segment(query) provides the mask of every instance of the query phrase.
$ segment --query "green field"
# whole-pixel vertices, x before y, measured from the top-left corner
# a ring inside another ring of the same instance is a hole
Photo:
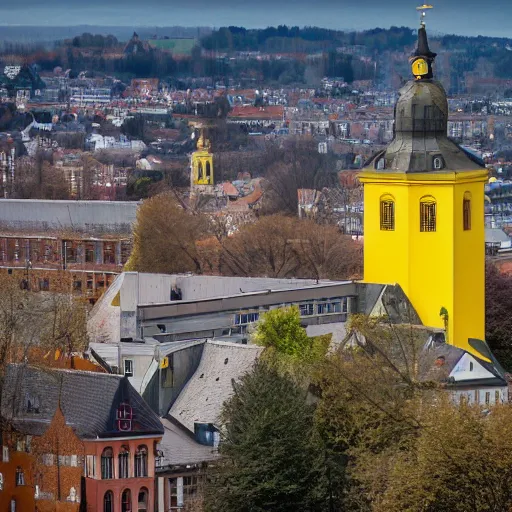
[[[172,52],[174,54],[181,54],[190,55],[193,49],[196,44],[196,38],[170,38],[168,39],[157,39],[149,40],[149,44],[155,48]]]

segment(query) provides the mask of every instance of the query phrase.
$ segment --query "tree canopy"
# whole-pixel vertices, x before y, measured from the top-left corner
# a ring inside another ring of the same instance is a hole
[[[260,361],[251,373],[242,378],[241,382],[235,386],[233,397],[225,404],[223,415],[225,429],[220,449],[224,460],[211,477],[211,482],[207,491],[206,510],[218,512],[293,512],[300,511],[309,512],[327,510],[326,500],[328,495],[322,444],[316,432],[314,421],[314,407],[307,402],[307,391],[297,385],[291,377],[282,374]]]

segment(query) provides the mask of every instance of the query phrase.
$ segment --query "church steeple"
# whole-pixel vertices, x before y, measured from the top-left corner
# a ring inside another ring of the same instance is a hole
[[[435,80],[432,66],[436,55],[430,50],[425,26],[423,20],[418,32],[417,47],[411,58],[413,78],[400,91],[395,110],[394,138],[387,148],[376,155],[359,175],[359,179],[364,185],[364,277],[366,282],[388,284],[398,283],[409,299],[424,325],[445,330],[445,340],[454,345],[472,351],[470,339],[483,340],[485,335],[484,274],[484,221],[483,200],[487,171],[482,163],[448,138],[448,101],[442,84]]]
[[[394,137],[387,149],[376,156],[374,160],[375,169],[384,172],[416,173],[421,172],[443,172],[448,169],[453,171],[462,170],[477,170],[482,168],[482,164],[455,143],[448,138],[448,103],[446,93],[441,83],[434,79],[432,66],[437,55],[430,50],[425,26],[423,21],[418,31],[417,46],[411,57],[412,69],[414,80],[410,80],[399,92],[399,98],[395,107]]]
[[[418,38],[417,47],[410,59],[412,66],[412,72],[417,80],[428,79],[433,79],[433,72],[432,65],[437,54],[432,52],[429,47],[426,29],[423,22],[418,31]]]

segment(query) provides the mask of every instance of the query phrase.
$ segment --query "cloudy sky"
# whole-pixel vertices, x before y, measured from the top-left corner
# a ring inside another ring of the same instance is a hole
[[[414,0],[217,0],[195,0],[191,2],[180,0],[28,0],[20,2],[0,0],[0,25],[41,25],[54,26],[85,24],[131,26],[215,26],[236,25],[250,27],[263,27],[280,24],[295,25],[312,25],[338,29],[360,29],[395,25],[416,26],[418,22]],[[488,35],[512,37],[512,0],[438,0],[428,22],[430,29],[438,32],[471,35]]]

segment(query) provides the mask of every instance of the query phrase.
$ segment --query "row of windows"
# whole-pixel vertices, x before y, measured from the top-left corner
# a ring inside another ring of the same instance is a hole
[[[133,471],[132,467],[129,447],[123,444],[117,458],[117,475],[114,474],[114,457],[112,448],[108,447],[103,450],[101,457],[101,479],[114,479],[115,477],[122,479],[133,477],[148,477],[148,451],[145,445],[139,446],[136,451],[133,462]],[[86,455],[86,476],[90,478],[96,478],[96,457],[93,455]]]
[[[320,299],[314,302],[294,304],[299,307],[301,316],[323,315],[325,314],[346,313],[348,310],[348,301],[347,297],[340,297],[342,298]],[[258,321],[260,315],[260,311],[249,311],[245,312],[241,312],[235,315],[235,325],[245,325]]]
[[[138,496],[136,504],[136,508],[132,508],[132,497],[130,489],[125,489],[121,495],[121,512],[148,512],[148,498],[149,494],[147,488],[141,488],[138,493]],[[114,496],[112,491],[107,491],[104,496],[103,503],[103,512],[114,512]]]
[[[420,232],[435,232],[437,219],[437,204],[435,199],[431,197],[427,197],[420,200]],[[384,231],[393,231],[395,228],[395,203],[393,199],[389,198],[383,198],[380,202],[380,229]],[[466,192],[462,205],[463,213],[463,230],[471,230],[471,203],[470,194]]]

